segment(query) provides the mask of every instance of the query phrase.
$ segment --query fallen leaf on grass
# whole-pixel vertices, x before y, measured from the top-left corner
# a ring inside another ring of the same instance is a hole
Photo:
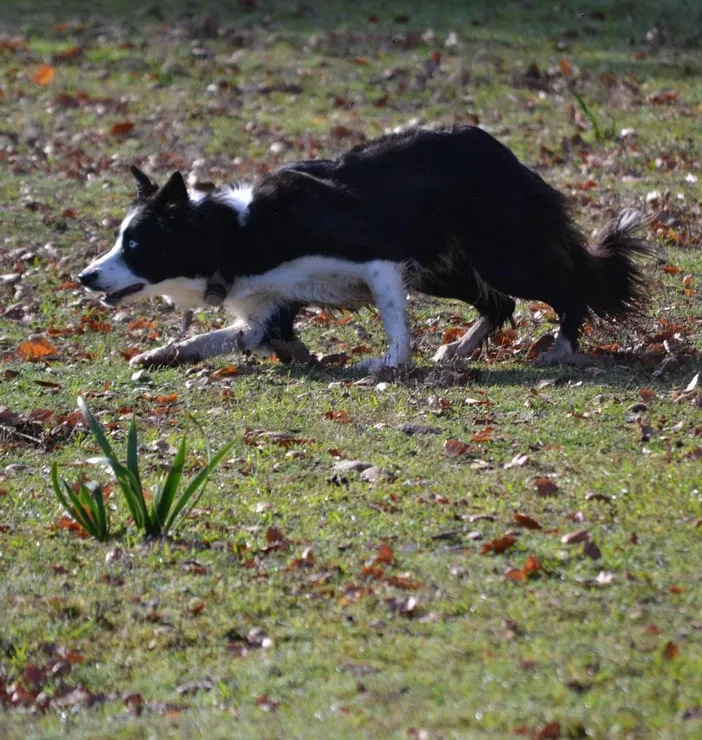
[[[512,460],[504,465],[504,469],[508,469],[516,467],[521,467],[528,463],[529,459],[530,459],[528,455],[519,453],[520,454],[515,455]]]
[[[612,501],[612,497],[604,494],[593,492],[588,492],[585,496],[585,501],[597,501],[610,502]]]
[[[89,537],[89,533],[77,522],[67,515],[63,515],[52,525],[52,529],[59,530],[64,529],[75,533],[79,536],[83,538]]]
[[[536,735],[537,740],[558,740],[561,736],[561,730],[560,723],[556,722],[552,722],[544,726]]]
[[[141,349],[135,347],[131,347],[125,349],[120,352],[120,355],[124,360],[129,361],[134,357],[142,353]]]
[[[279,706],[279,702],[270,698],[267,694],[263,694],[256,698],[256,705],[264,711],[269,712],[276,711]]]
[[[62,389],[62,384],[52,381],[40,379],[37,379],[33,381],[36,384],[46,388],[53,389]]]
[[[687,385],[683,392],[686,393],[690,393],[694,392],[698,385],[699,381],[700,373],[697,373]]]
[[[351,423],[351,419],[348,410],[329,410],[322,414],[323,418],[335,421],[342,424],[347,424]]]
[[[211,378],[214,379],[219,379],[233,376],[239,372],[237,365],[231,365],[220,368],[212,373]]]
[[[384,580],[384,582],[391,586],[405,590],[418,590],[422,585],[422,583],[414,580],[413,581],[410,573],[405,573],[394,576],[387,576]]]
[[[639,396],[646,404],[653,400],[656,396],[655,392],[650,388],[641,388],[639,391]]]
[[[134,123],[129,121],[122,122],[116,123],[110,128],[110,134],[113,136],[124,136],[131,132],[134,127]]]
[[[477,443],[481,443],[494,440],[494,428],[489,426],[473,435],[472,440]]]
[[[55,77],[56,71],[55,67],[49,65],[43,64],[36,70],[32,76],[32,81],[41,86],[46,86],[52,83]]]
[[[543,566],[540,560],[534,556],[528,556],[524,567],[524,571],[527,576],[530,576],[534,574],[543,570]]]
[[[392,612],[398,613],[407,617],[413,617],[417,615],[417,608],[419,604],[419,600],[414,596],[410,596],[406,598],[399,598],[391,597],[386,599],[386,603],[387,603]]]
[[[654,428],[650,425],[645,422],[641,417],[636,417],[636,423],[640,433],[641,437],[640,441],[643,443],[649,442],[652,436],[654,436],[655,432]]]
[[[522,569],[511,568],[505,575],[506,580],[522,582],[526,581],[526,575]]]
[[[181,562],[180,567],[180,571],[190,573],[197,575],[205,575],[208,573],[208,569],[196,560],[192,559]]]
[[[133,716],[138,717],[143,713],[143,698],[141,694],[133,693],[126,696],[123,701],[124,704]]]
[[[548,334],[541,337],[530,346],[527,352],[527,360],[534,360],[538,358],[538,356],[550,349],[553,345],[555,341],[553,335]]]
[[[449,439],[444,442],[444,452],[447,457],[457,457],[466,454],[471,450],[471,446],[461,440],[455,439]]]
[[[679,654],[679,644],[671,641],[669,641],[665,646],[663,652],[663,658],[668,661],[675,659]]]
[[[588,557],[594,560],[600,559],[602,555],[601,551],[597,545],[594,541],[588,540],[584,542],[583,549],[583,554]]]
[[[26,361],[36,361],[59,356],[59,349],[51,342],[44,338],[39,338],[32,340],[25,340],[18,345],[17,352],[20,358]]]
[[[310,567],[315,564],[315,560],[313,551],[311,547],[308,547],[304,549],[299,558],[294,558],[288,567],[288,570],[294,570],[306,567]]]
[[[481,550],[481,554],[484,555],[493,552],[497,554],[502,553],[514,545],[517,540],[516,536],[512,534],[507,534],[482,545]]]
[[[530,555],[527,559],[523,568],[519,569],[515,568],[511,568],[505,575],[506,580],[510,580],[520,582],[524,582],[543,570],[543,566],[541,562],[537,557]]]
[[[268,432],[260,430],[255,430],[247,429],[244,434],[243,443],[252,446],[260,446],[266,442],[272,443],[285,448],[295,445],[306,444],[314,444],[314,439],[297,438],[288,433],[282,432]]]
[[[197,616],[201,614],[205,609],[206,603],[200,600],[196,600],[189,604],[184,611],[191,616]]]
[[[379,548],[374,562],[378,564],[394,564],[394,554],[392,546],[386,542],[382,542]]]
[[[74,46],[59,52],[55,53],[55,61],[68,61],[73,60],[79,57],[83,51],[82,47],[76,45]]]
[[[534,484],[539,496],[554,496],[559,490],[558,486],[553,481],[547,477],[538,477],[534,479]]]
[[[177,401],[179,397],[177,393],[173,393],[173,394],[157,396],[155,400],[159,404],[168,404],[173,403]]]
[[[542,529],[542,526],[534,519],[527,515],[515,512],[513,516],[516,523],[525,528],[535,530]]]
[[[561,544],[570,545],[575,544],[583,542],[587,542],[590,538],[590,532],[587,530],[579,530],[579,531],[567,534],[561,537]]]
[[[446,345],[455,341],[462,337],[465,332],[465,329],[457,327],[452,327],[443,331],[442,340],[442,345]]]

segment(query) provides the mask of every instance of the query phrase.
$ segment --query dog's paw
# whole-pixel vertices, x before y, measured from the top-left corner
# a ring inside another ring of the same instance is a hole
[[[372,375],[377,375],[389,368],[388,366],[383,358],[369,358],[369,359],[355,363],[351,367],[352,370],[356,372]]]
[[[456,352],[459,342],[455,341],[447,344],[441,345],[432,358],[433,363],[445,363],[456,357]]]
[[[403,363],[397,364],[385,358],[370,358],[351,365],[350,369],[355,372],[363,373],[367,375],[379,375],[384,372],[388,373],[400,373],[409,370],[413,365],[408,361]]]
[[[192,362],[192,359],[185,359],[181,353],[178,345],[173,343],[137,355],[130,360],[130,365],[146,368],[167,367],[174,366],[188,362]]]

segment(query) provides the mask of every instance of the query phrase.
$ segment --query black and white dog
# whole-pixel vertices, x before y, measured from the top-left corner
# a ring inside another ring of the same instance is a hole
[[[570,220],[563,197],[484,130],[468,126],[431,130],[412,130],[370,141],[335,159],[288,164],[251,187],[225,188],[205,194],[190,194],[180,173],[174,173],[161,189],[134,166],[139,198],[123,220],[113,249],[89,265],[78,277],[88,289],[104,293],[103,303],[112,306],[159,294],[186,308],[207,304],[208,285],[219,280],[225,304],[236,319],[231,326],[139,355],[131,361],[142,366],[194,362],[236,350],[265,350],[275,341],[294,342],[294,318],[303,305],[313,304],[353,309],[375,303],[390,343],[383,358],[362,363],[362,369],[373,372],[410,361],[411,337],[406,309],[407,290],[465,301],[476,308],[481,316],[461,339],[440,348],[434,360],[469,355],[514,313],[514,297],[544,301],[558,312],[561,326],[552,350],[541,359],[561,362],[574,352],[583,320],[591,316],[618,320],[642,309],[646,296],[645,283],[636,259],[650,248],[633,234],[645,219],[629,210],[604,226],[596,242],[589,243]]]

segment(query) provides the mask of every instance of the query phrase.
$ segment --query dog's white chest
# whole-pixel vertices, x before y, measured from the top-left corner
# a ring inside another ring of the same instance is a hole
[[[226,301],[236,313],[242,302],[256,301],[265,297],[276,298],[283,302],[296,302],[330,305],[348,308],[357,308],[371,302],[366,265],[334,258],[311,256],[287,262],[260,275],[238,279],[233,286]]]

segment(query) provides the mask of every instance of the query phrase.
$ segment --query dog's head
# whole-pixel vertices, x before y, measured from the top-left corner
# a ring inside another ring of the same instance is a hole
[[[186,306],[203,305],[206,280],[215,271],[211,256],[198,237],[198,223],[195,204],[190,200],[182,175],[176,171],[161,189],[136,167],[132,166],[131,171],[137,182],[137,199],[117,230],[115,243],[111,250],[95,260],[78,275],[79,280],[89,290],[103,293],[102,302],[109,306],[118,306],[142,297],[165,295],[172,297],[176,303]]]

